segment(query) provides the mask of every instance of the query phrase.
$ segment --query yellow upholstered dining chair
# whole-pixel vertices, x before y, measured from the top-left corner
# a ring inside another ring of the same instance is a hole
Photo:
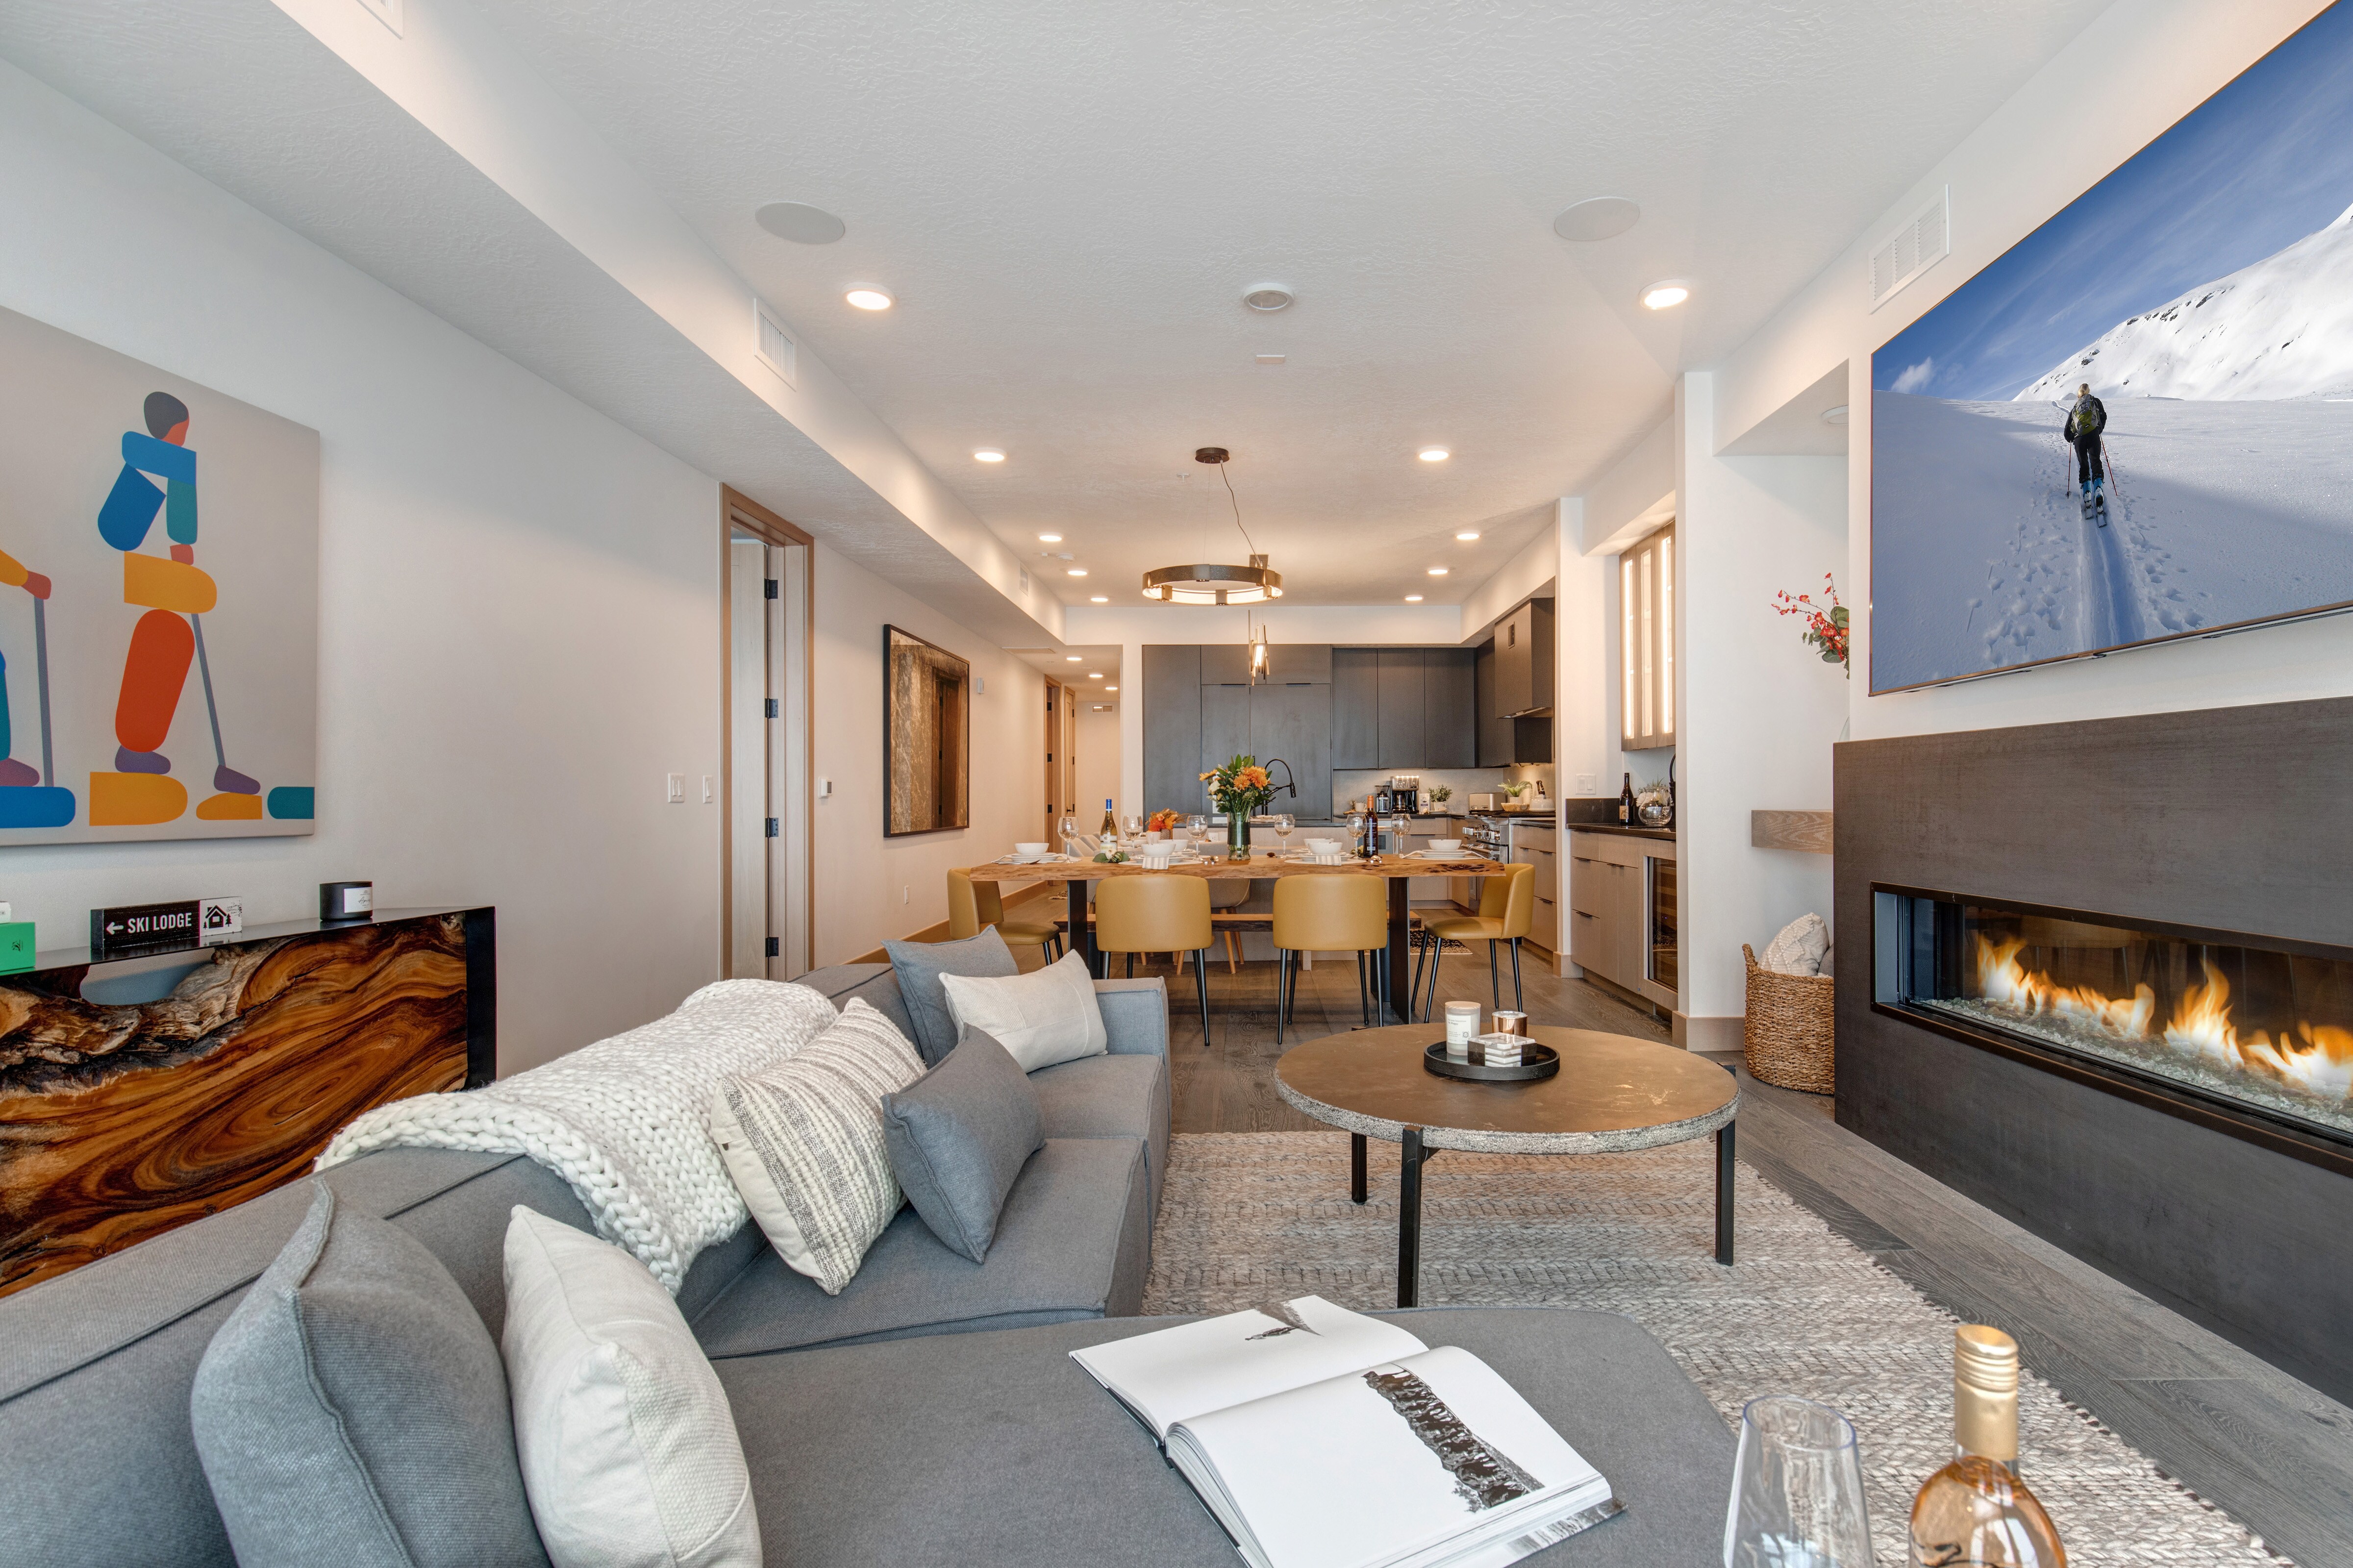
[[[1110,877],[1099,882],[1094,898],[1094,941],[1098,952],[1127,953],[1129,975],[1133,974],[1134,954],[1159,952],[1192,953],[1206,1047],[1208,1043],[1209,1016],[1205,958],[1214,935],[1208,884],[1202,879],[1168,873]]]
[[[1500,987],[1496,963],[1496,943],[1509,942],[1514,976],[1514,1010],[1524,1011],[1519,946],[1532,928],[1535,866],[1526,862],[1511,865],[1507,875],[1482,878],[1478,914],[1424,920],[1431,939],[1428,947],[1429,993],[1421,1013],[1426,1021],[1433,1013],[1438,993],[1438,972],[1446,941],[1487,942],[1491,964],[1491,986],[1496,1009],[1500,1009]],[[1415,990],[1420,989],[1420,963],[1417,962]]]
[[[1344,875],[1295,875],[1277,879],[1273,894],[1272,942],[1278,953],[1279,973],[1276,1043],[1279,1047],[1296,989],[1295,969],[1298,952],[1352,951],[1357,958],[1361,1009],[1366,1026],[1373,1023],[1368,994],[1378,994],[1388,961],[1388,889],[1383,878]],[[1368,971],[1366,953],[1374,954]]]
[[[1009,947],[1034,947],[1059,956],[1063,942],[1060,928],[1052,921],[1026,921],[1007,920],[997,885],[989,882],[975,883],[964,869],[951,869],[948,873],[949,941],[976,936],[985,927],[995,926]]]

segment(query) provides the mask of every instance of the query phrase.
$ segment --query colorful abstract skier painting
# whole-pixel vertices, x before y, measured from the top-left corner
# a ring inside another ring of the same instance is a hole
[[[315,800],[319,438],[316,432],[13,312],[0,310],[0,846],[303,834],[312,831]]]

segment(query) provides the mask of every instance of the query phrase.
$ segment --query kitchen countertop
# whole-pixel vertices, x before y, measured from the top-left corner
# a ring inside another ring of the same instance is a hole
[[[1671,828],[1652,828],[1623,826],[1614,823],[1573,823],[1568,826],[1571,832],[1589,832],[1668,841],[1675,840],[1675,832]]]

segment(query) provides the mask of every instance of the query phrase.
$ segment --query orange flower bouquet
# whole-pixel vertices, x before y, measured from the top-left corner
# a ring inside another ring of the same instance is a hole
[[[1147,831],[1156,833],[1175,831],[1185,819],[1185,814],[1171,807],[1151,813],[1147,822]]]
[[[1226,764],[1200,774],[1216,806],[1228,816],[1229,859],[1247,859],[1250,855],[1250,816],[1270,804],[1274,791],[1268,773],[1250,754],[1238,754]]]

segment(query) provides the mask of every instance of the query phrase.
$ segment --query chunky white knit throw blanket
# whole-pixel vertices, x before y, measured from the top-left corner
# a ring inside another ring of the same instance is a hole
[[[338,1132],[315,1163],[320,1170],[382,1148],[405,1146],[526,1154],[567,1181],[603,1237],[633,1253],[673,1295],[699,1251],[733,1234],[749,1216],[709,1133],[709,1108],[723,1079],[797,1051],[834,1023],[837,1010],[820,993],[796,984],[742,979],[707,984],[663,1018],[473,1091],[416,1096],[365,1112]]]

